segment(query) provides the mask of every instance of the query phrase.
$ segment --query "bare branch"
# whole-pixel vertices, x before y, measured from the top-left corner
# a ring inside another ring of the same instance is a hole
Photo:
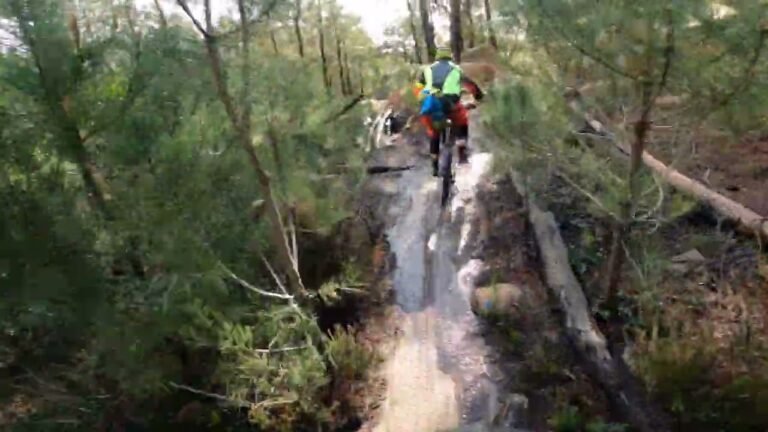
[[[166,29],[168,25],[166,16],[162,7],[160,4],[159,0],[154,0],[154,5],[157,12],[159,16],[160,24],[162,29]]]
[[[580,45],[575,42],[575,38],[568,34],[563,30],[563,26],[553,25],[551,27],[555,32],[559,34],[564,41],[583,55],[591,59],[609,70],[626,78],[636,80],[639,78],[623,70],[617,66],[602,58],[597,55],[590,52]],[[542,0],[539,0],[539,7],[547,18],[548,21],[554,21],[555,18],[549,13],[544,5]]]
[[[288,227],[290,234],[291,238],[291,242],[293,257],[294,265],[297,266],[299,261],[298,254],[297,238],[295,224],[295,209],[291,208],[288,215]]]
[[[760,58],[765,45],[766,38],[768,37],[768,29],[761,29],[759,33],[758,38],[752,57],[748,63],[738,86],[728,94],[721,98],[713,112],[728,105],[732,99],[742,92],[749,88],[754,77],[755,68]]]
[[[674,24],[671,11],[667,10],[668,18],[668,28],[666,34],[666,44],[664,50],[664,64],[659,82],[655,93],[647,104],[643,108],[643,112],[641,116],[641,122],[647,122],[650,116],[651,111],[655,105],[655,102],[666,86],[674,55],[675,49],[675,43]]]
[[[572,179],[567,175],[561,171],[557,171],[555,174],[566,182],[579,192],[589,199],[602,211],[616,220],[620,220],[619,219],[618,215],[611,211],[595,196],[580,186],[577,182]]]
[[[213,35],[209,33],[209,31],[204,28],[191,11],[188,5],[185,0],[177,0],[177,4],[182,8],[184,12],[192,21],[197,30],[205,37],[208,38],[212,37]],[[210,7],[206,7],[208,12],[207,14],[208,16]],[[207,6],[209,1],[206,1]]]
[[[281,353],[307,349],[310,345],[303,345],[297,346],[280,348],[258,349],[253,349],[252,351],[260,354],[264,354]]]
[[[281,290],[287,295],[287,290],[283,282],[279,277],[269,262],[263,254],[260,254],[260,257],[276,283]]]
[[[288,290],[269,262],[264,255],[260,252],[260,256],[264,264],[268,270],[278,286],[280,288],[284,295],[289,296]],[[291,296],[290,304],[296,311],[300,316],[305,317],[304,313],[299,306],[294,300]]]
[[[351,110],[359,103],[365,99],[365,95],[361,93],[344,106],[339,112],[333,115],[326,119],[325,124],[330,123],[338,119]]]
[[[288,293],[283,294],[275,293],[264,290],[254,286],[246,281],[239,277],[225,266],[223,263],[218,263],[222,269],[229,277],[237,282],[242,286],[256,293],[264,296],[269,297],[287,300],[292,300],[293,296],[286,294]]]
[[[240,32],[243,30],[247,32],[249,27],[259,23],[263,21],[263,19],[270,15],[275,8],[279,3],[280,0],[272,0],[262,8],[256,16],[250,20],[242,21],[240,28],[236,28],[222,33],[217,36],[221,38],[226,38]],[[238,3],[242,3],[239,0]]]
[[[201,390],[182,384],[178,384],[174,382],[169,382],[168,385],[173,388],[186,391],[195,394],[208,397],[219,401],[232,406],[243,408],[248,408],[253,406],[254,404],[243,400],[237,399],[233,399],[229,397],[222,395]]]

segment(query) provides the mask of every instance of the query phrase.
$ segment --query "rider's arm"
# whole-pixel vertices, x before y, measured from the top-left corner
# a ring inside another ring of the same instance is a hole
[[[417,82],[424,86],[426,85],[426,81],[423,69],[422,71],[419,72],[418,76],[418,80]]]
[[[464,74],[462,74],[461,82],[463,87],[470,92],[477,101],[481,101],[485,95],[481,89],[478,84]]]

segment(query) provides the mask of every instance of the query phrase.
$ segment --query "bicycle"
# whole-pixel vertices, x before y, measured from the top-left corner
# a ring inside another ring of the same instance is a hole
[[[441,208],[444,208],[447,203],[454,180],[453,163],[453,149],[455,142],[455,138],[452,133],[452,123],[450,119],[446,119],[440,129],[438,165],[438,176],[441,187]]]
[[[452,131],[452,123],[450,119],[445,119],[439,130],[440,135],[439,144],[438,169],[438,176],[441,186],[441,209],[446,206],[454,182],[455,172],[455,168],[453,162],[453,150],[455,146],[456,139]],[[469,111],[476,107],[473,103],[465,104],[465,106]]]

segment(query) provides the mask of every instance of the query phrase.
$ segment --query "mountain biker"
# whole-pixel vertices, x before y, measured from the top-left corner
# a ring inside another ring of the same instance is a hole
[[[466,107],[460,102],[462,89],[471,93],[477,101],[481,101],[485,95],[476,83],[465,75],[459,66],[453,63],[451,49],[444,47],[439,47],[436,52],[436,61],[432,64],[423,68],[420,74],[415,90],[418,98],[422,105],[420,119],[425,127],[430,138],[430,154],[432,158],[433,176],[437,176],[440,135],[433,126],[434,119],[450,118],[456,139],[460,164],[467,163],[467,145],[469,126],[469,117]]]

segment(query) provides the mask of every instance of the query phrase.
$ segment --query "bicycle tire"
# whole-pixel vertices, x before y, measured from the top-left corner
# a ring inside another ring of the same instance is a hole
[[[450,127],[448,127],[441,135],[439,170],[441,181],[441,208],[445,207],[448,201],[453,183],[452,162],[453,150],[453,146],[448,146],[448,139],[450,139]]]
[[[441,207],[444,208],[448,202],[450,195],[450,191],[453,183],[452,180],[452,175],[449,174],[442,177],[442,186],[441,203]]]

